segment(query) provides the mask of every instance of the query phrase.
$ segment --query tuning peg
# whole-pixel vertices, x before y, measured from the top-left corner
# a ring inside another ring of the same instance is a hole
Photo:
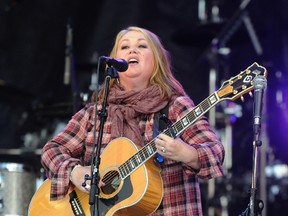
[[[250,97],[253,97],[253,93],[250,91],[249,93]]]
[[[245,100],[243,96],[243,94],[240,98],[243,103]]]

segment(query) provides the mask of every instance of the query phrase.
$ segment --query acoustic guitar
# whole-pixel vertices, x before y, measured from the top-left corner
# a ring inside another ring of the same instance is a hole
[[[159,206],[162,200],[163,192],[163,185],[160,173],[160,168],[156,166],[153,159],[157,151],[155,144],[156,138],[141,148],[128,139],[121,137],[111,141],[104,150],[101,156],[101,163],[99,168],[100,174],[100,180],[104,182],[106,186],[100,187],[99,210],[101,216],[108,216],[115,215],[124,216],[147,215],[155,211]],[[220,88],[209,96],[192,110],[161,133],[163,133],[174,138],[178,136],[187,128],[214,106],[224,100],[234,100],[254,89],[253,80],[256,76],[267,76],[267,72],[264,67],[255,62],[244,71],[224,82]],[[28,214],[30,216],[52,216],[56,215],[67,216],[90,216],[94,205],[89,206],[89,194],[84,193],[71,184],[67,196],[63,199],[56,201],[50,201],[50,192],[51,180],[47,178],[34,195],[30,203]]]

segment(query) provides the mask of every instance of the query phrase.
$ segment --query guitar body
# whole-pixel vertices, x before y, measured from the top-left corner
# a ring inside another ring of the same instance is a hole
[[[131,157],[138,151],[138,147],[133,142],[126,138],[122,138],[113,139],[107,146],[103,152],[99,169],[100,171],[100,178],[106,185],[100,189],[99,210],[100,216],[120,215],[126,216],[145,215],[150,214],[157,209],[161,202],[163,194],[163,185],[160,173],[160,169],[155,165],[152,158],[147,161],[128,176],[123,179],[118,172],[118,167]],[[30,203],[28,215],[31,216],[42,216],[61,215],[65,216],[82,215],[90,216],[93,206],[89,206],[89,194],[82,192],[72,185],[69,188],[67,196],[63,199],[55,201],[50,201],[50,192],[51,180],[47,179],[35,193]]]

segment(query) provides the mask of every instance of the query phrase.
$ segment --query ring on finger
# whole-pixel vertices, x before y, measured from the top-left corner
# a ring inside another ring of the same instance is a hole
[[[166,148],[164,147],[162,147],[161,150],[163,153],[166,153]]]

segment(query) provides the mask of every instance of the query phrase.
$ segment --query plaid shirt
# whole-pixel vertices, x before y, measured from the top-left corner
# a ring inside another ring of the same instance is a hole
[[[196,172],[185,164],[171,160],[165,158],[161,173],[164,189],[164,193],[162,202],[157,211],[150,215],[157,216],[163,215],[168,216],[174,216],[202,215],[201,199],[198,178],[205,179],[209,179],[223,175],[222,166],[224,158],[224,150],[223,146],[216,135],[211,129],[205,117],[201,117],[193,125],[189,127],[181,134],[180,139],[196,148],[199,156],[201,167],[200,171]],[[76,164],[89,165],[94,143],[93,129],[94,127],[94,104],[88,104],[74,115],[67,125],[64,130],[47,143],[43,148],[42,155],[42,164],[52,182],[51,189],[51,200],[55,200],[63,198],[67,193],[69,186],[69,177],[71,170]],[[186,96],[178,97],[170,104],[168,117],[172,123],[176,121],[193,109],[194,105],[190,98]],[[146,115],[143,114],[139,119],[139,126],[143,134],[144,143],[151,141],[153,137],[154,114]],[[111,119],[109,113],[104,127],[101,150],[102,152],[111,140],[110,131],[111,133]],[[97,115],[96,128],[96,140],[97,140],[100,121]]]

